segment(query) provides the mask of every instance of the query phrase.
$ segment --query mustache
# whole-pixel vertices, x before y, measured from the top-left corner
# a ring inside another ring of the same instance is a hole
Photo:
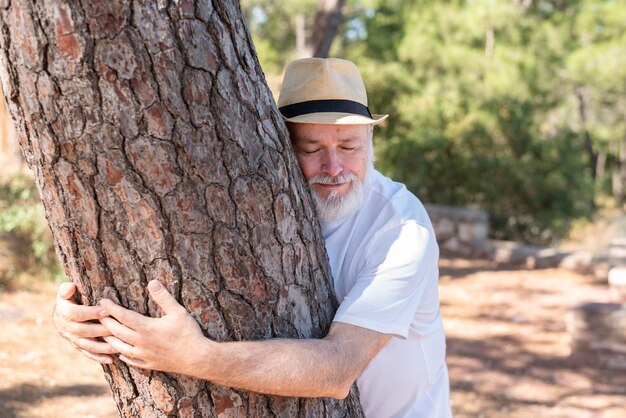
[[[356,174],[348,172],[349,173],[342,173],[336,176],[332,176],[325,174],[319,174],[312,177],[308,180],[309,185],[318,184],[341,184],[351,182],[356,182],[357,178]]]

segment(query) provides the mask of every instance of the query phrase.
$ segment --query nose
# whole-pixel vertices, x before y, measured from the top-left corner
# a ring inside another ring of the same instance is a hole
[[[324,153],[321,170],[324,173],[334,177],[340,174],[343,170],[343,163],[341,157],[334,151],[331,150]]]

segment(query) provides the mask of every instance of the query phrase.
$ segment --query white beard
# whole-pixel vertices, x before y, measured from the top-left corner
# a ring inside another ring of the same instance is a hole
[[[341,174],[334,177],[320,174],[309,179],[308,182],[310,186],[317,184],[339,184],[347,182],[351,183],[350,187],[344,196],[335,191],[332,192],[325,198],[320,197],[312,188],[312,194],[317,210],[318,219],[322,221],[330,221],[340,219],[351,215],[357,212],[362,206],[370,191],[374,171],[373,158],[368,158],[365,175],[362,181],[358,180],[356,174],[352,173]]]

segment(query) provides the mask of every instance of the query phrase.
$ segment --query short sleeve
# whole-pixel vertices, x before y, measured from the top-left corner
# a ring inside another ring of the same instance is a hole
[[[407,337],[412,320],[427,286],[437,286],[437,268],[438,248],[432,230],[414,221],[410,221],[379,232],[374,236],[364,252],[364,261],[353,287],[341,302],[333,321],[351,324],[384,333],[394,334],[403,338]]]

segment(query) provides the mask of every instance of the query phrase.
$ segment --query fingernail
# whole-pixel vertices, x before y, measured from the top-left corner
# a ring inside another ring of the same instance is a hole
[[[162,286],[160,282],[157,280],[152,280],[148,285],[149,290],[150,290],[154,292],[161,290]]]

